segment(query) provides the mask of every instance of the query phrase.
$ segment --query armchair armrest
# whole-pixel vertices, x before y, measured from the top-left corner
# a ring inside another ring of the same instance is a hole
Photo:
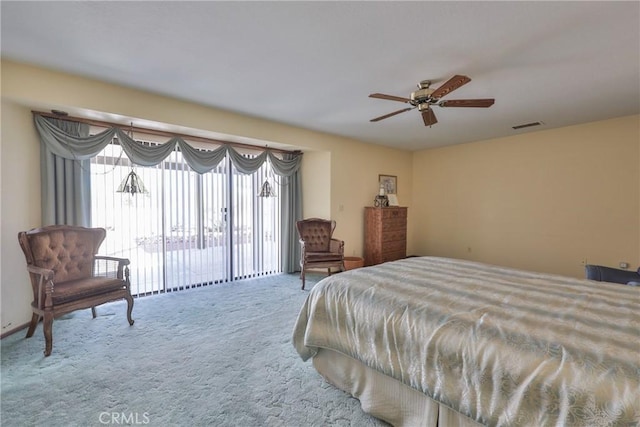
[[[121,263],[123,264],[121,265],[128,265],[130,264],[130,260],[126,258],[107,256],[96,255],[95,258],[97,260],[108,260],[115,261]]]
[[[306,252],[305,241],[301,239],[299,239],[299,241],[301,252],[301,261],[305,260],[306,256]]]
[[[47,269],[33,265],[27,265],[27,268],[29,272],[37,275],[43,276],[44,279],[52,279],[54,275],[54,271],[50,269]]]
[[[54,292],[54,288],[52,280],[54,276],[54,272],[53,270],[40,267],[33,265],[27,265],[28,272],[36,277],[37,280],[32,280],[33,291],[34,297],[34,301],[40,309],[46,306],[52,306],[52,301],[51,296]]]
[[[128,265],[130,264],[130,260],[126,258],[96,255],[94,258],[94,275],[99,276],[104,276],[108,277],[113,274],[114,270],[108,267],[117,263],[117,267],[115,271],[115,276],[119,279],[129,281],[129,270]]]
[[[344,255],[344,241],[339,239],[332,238],[330,242],[330,252],[335,253],[339,253],[343,255]]]

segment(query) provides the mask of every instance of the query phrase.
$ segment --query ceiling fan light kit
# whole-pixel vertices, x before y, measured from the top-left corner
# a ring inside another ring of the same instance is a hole
[[[411,93],[409,98],[402,97],[377,93],[370,94],[369,97],[407,103],[412,106],[369,120],[373,123],[416,108],[421,112],[425,126],[430,126],[438,122],[438,121],[431,107],[435,105],[442,107],[456,107],[487,108],[494,104],[495,99],[465,99],[441,101],[441,98],[471,81],[469,77],[461,75],[455,75],[437,89],[431,89],[431,80],[424,80],[417,84],[418,90]]]

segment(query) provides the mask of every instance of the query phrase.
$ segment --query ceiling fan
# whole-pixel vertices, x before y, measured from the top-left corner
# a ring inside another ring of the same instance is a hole
[[[434,89],[430,88],[431,84],[430,80],[421,81],[418,85],[418,90],[411,93],[410,98],[396,96],[377,93],[370,94],[369,97],[403,102],[412,106],[369,120],[373,123],[416,108],[421,112],[425,126],[430,126],[438,122],[438,121],[431,107],[436,105],[440,107],[466,107],[487,108],[494,104],[495,99],[464,99],[441,101],[441,98],[472,80],[468,76],[455,75],[438,88]]]

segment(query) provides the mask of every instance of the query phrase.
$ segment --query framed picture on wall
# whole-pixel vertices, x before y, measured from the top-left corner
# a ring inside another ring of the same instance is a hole
[[[385,175],[379,175],[379,186],[384,189],[386,195],[393,194],[397,194],[397,176]]]

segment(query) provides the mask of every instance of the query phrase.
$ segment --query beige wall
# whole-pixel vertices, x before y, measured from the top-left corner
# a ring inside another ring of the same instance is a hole
[[[2,124],[1,219],[0,235],[3,241],[0,254],[1,322],[2,334],[30,320],[28,279],[16,237],[18,232],[40,225],[39,176],[39,147],[31,116],[31,109],[47,111],[53,108],[65,110],[74,115],[84,115],[102,120],[128,118],[141,125],[147,121],[166,124],[165,129],[183,132],[188,129],[228,135],[231,139],[248,138],[260,145],[284,146],[303,150],[303,207],[305,216],[333,217],[338,223],[336,235],[345,240],[347,255],[362,255],[363,228],[362,223],[364,205],[370,205],[377,191],[378,174],[398,175],[401,202],[409,203],[411,191],[411,153],[373,145],[227,112],[144,92],[2,60]]]
[[[25,265],[25,261],[17,241],[17,232],[38,225],[40,221],[40,177],[37,171],[39,163],[39,147],[34,141],[36,137],[29,110],[21,106],[7,102],[3,98],[1,106],[1,145],[0,192],[1,202],[0,209],[1,239],[0,262],[0,294],[1,328],[2,333],[20,326],[30,319],[30,303],[32,299],[31,288]]]
[[[414,184],[413,215],[420,218],[420,224],[414,227],[416,249],[420,254],[463,258],[540,271],[583,277],[584,261],[616,267],[621,262],[628,262],[634,270],[640,262],[640,115],[492,140],[417,152],[413,157]]]

